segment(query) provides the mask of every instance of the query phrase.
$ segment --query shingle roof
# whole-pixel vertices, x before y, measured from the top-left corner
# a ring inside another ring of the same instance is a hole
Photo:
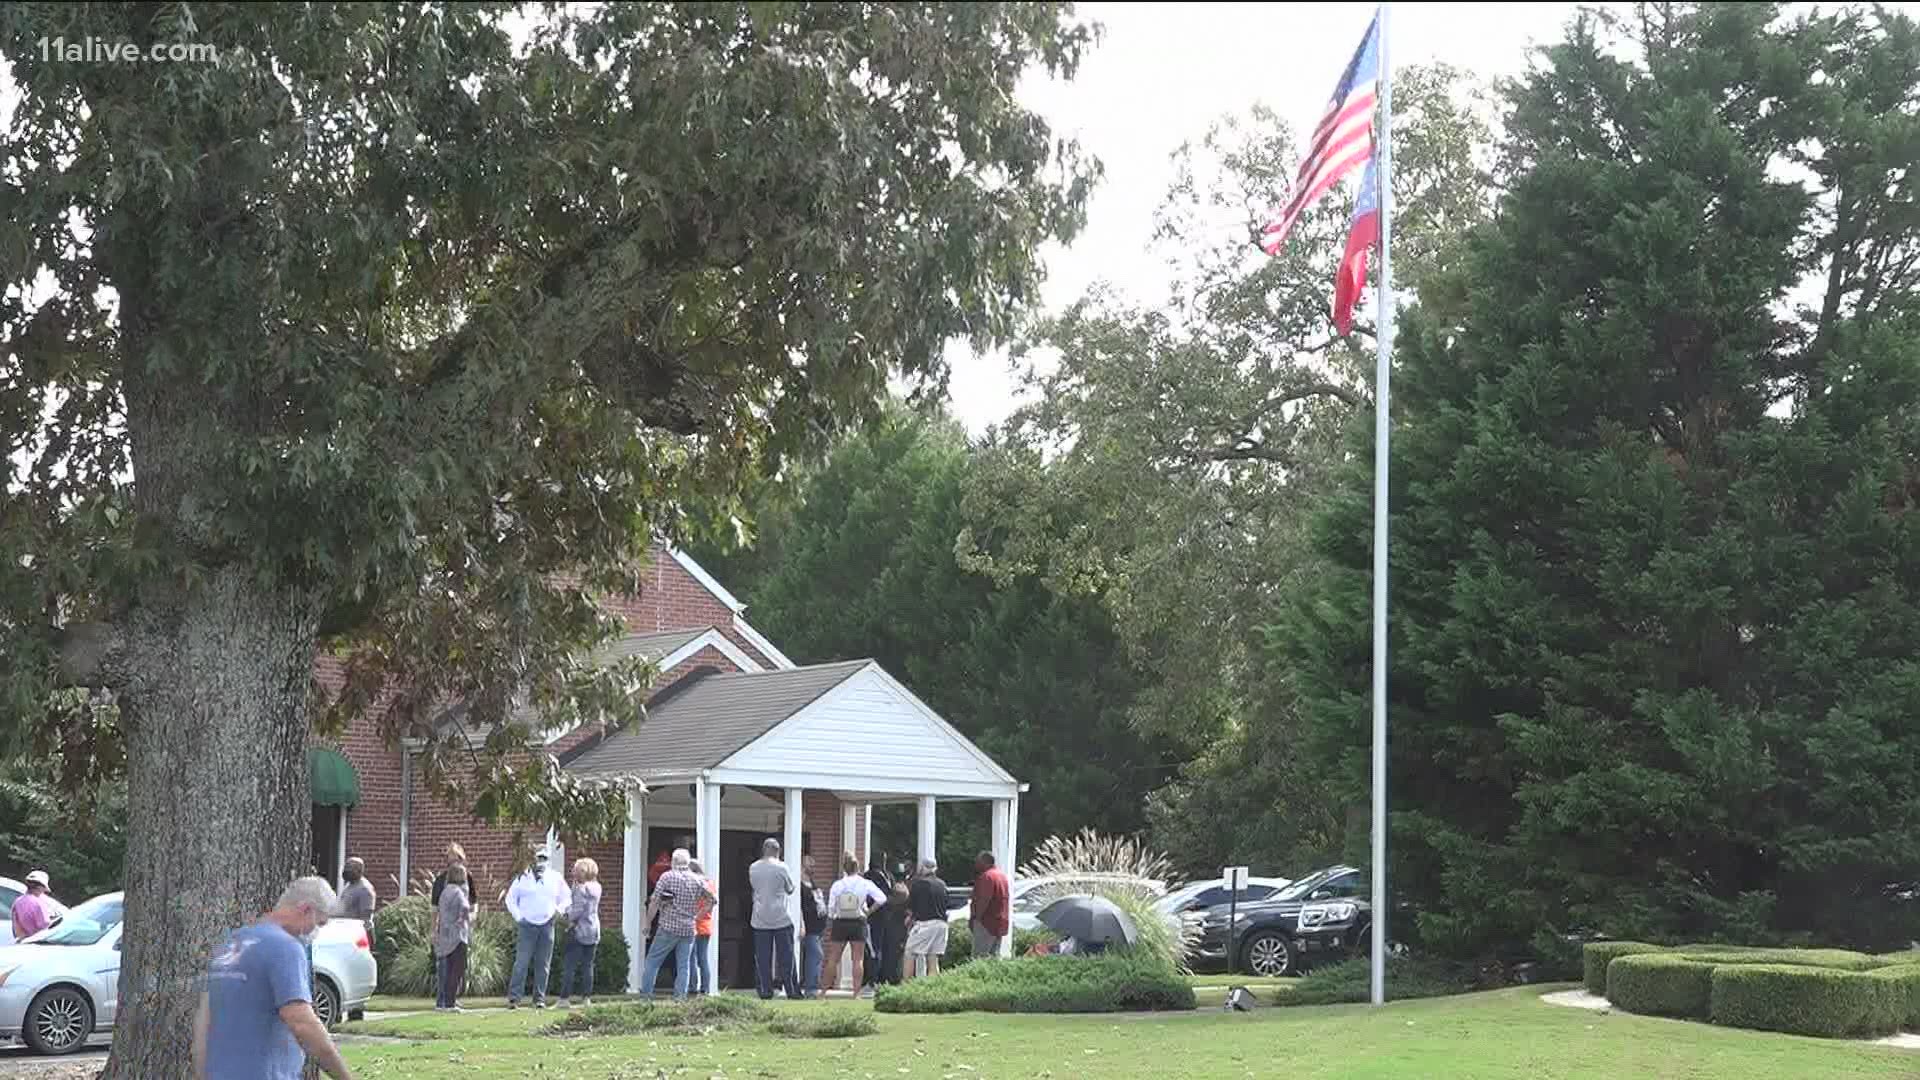
[[[662,691],[648,704],[646,718],[635,726],[587,744],[562,759],[569,771],[587,774],[631,774],[643,777],[715,767],[871,663],[863,659],[764,672],[692,674]]]
[[[590,655],[591,661],[596,665],[637,657],[657,661],[671,654],[714,628],[702,627],[694,629],[629,634],[595,649]]]

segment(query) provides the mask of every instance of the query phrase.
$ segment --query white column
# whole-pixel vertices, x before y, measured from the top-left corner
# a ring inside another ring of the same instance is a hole
[[[841,853],[836,853],[828,882],[836,881],[843,873],[840,863],[840,854],[859,855],[854,842],[859,829],[859,806],[842,802]],[[836,979],[839,988],[850,989],[852,977],[852,958],[850,952],[843,950],[840,969]],[[823,973],[823,982],[826,977]]]
[[[646,927],[643,915],[647,865],[642,797],[637,793],[630,793],[628,798],[629,810],[624,842],[622,870],[622,932],[628,944],[629,958],[626,989],[630,992],[638,990],[646,945]]]
[[[872,866],[875,858],[875,854],[872,847],[872,804],[867,804],[862,807],[862,842],[860,854],[864,866]]]
[[[703,869],[715,883],[717,905],[721,875],[719,861],[720,831],[722,787],[696,779],[695,794],[696,843]],[[724,928],[717,912],[715,918],[715,933],[708,939],[708,967],[714,976],[713,984],[717,984],[719,973],[718,947]],[[708,994],[717,994],[717,985],[709,985]]]
[[[797,972],[801,952],[799,945],[804,929],[799,890],[801,871],[802,828],[804,817],[803,790],[799,788],[786,788],[783,827],[783,857],[796,886],[796,891],[788,897],[788,907],[795,947],[793,971]]]
[[[992,804],[992,822],[991,843],[996,865],[1007,876],[1010,891],[1015,874],[1014,857],[1016,840],[1017,796],[1007,799],[995,799]],[[1000,955],[1004,957],[1012,955],[1011,932],[1001,942]]]
[[[859,808],[855,805],[842,802],[841,807],[842,811],[841,834],[841,851],[835,853],[829,878],[836,880],[842,875],[840,863],[842,855],[859,855],[856,843],[859,827]]]
[[[337,890],[344,889],[344,864],[347,858],[347,828],[349,812],[346,807],[342,806],[337,809],[338,828],[337,833],[337,847],[334,871],[334,879]],[[404,897],[405,893],[404,888],[400,897]]]
[[[936,858],[936,799],[932,796],[922,796],[918,799],[917,834],[917,861],[922,862]]]

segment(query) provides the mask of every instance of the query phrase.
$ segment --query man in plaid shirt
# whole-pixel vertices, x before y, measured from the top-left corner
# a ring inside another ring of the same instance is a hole
[[[659,969],[668,954],[675,957],[674,1001],[681,1002],[687,998],[691,955],[697,922],[718,900],[707,880],[689,871],[690,852],[682,847],[671,852],[671,869],[656,881],[646,914],[648,922],[658,916],[657,931],[647,951],[641,977],[640,994],[649,997],[653,995]]]

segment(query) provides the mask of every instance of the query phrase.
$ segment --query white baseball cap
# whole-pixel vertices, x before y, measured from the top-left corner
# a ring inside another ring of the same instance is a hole
[[[28,873],[25,878],[26,883],[31,884],[38,884],[42,886],[49,886],[50,882],[47,873],[43,870],[35,870]]]

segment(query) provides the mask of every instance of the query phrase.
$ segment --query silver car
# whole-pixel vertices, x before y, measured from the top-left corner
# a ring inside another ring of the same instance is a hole
[[[94,1034],[111,1032],[117,1012],[123,905],[121,892],[100,895],[73,909],[60,924],[0,952],[0,1046],[22,1038],[30,1048],[44,1054],[65,1054],[82,1048]],[[329,1027],[363,1008],[377,982],[377,968],[363,924],[356,920],[333,919],[317,933],[313,948],[315,1010]]]

